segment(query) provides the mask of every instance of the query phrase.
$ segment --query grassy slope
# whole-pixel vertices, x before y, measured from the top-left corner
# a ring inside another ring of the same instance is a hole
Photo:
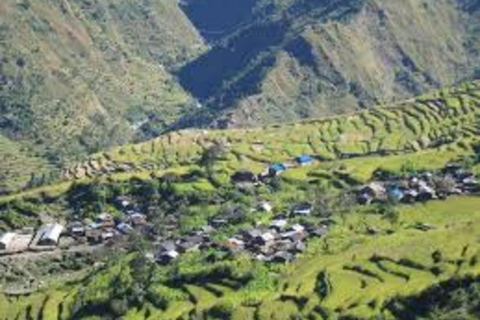
[[[304,153],[314,155],[319,158],[321,167],[329,166],[330,161],[352,156],[352,160],[343,160],[346,164],[355,163],[357,157],[371,157],[369,170],[354,170],[351,174],[362,180],[368,179],[370,171],[386,162],[394,162],[396,158],[400,164],[406,153],[415,162],[424,161],[426,153],[432,155],[429,161],[433,164],[440,166],[450,159],[469,151],[469,143],[477,138],[478,127],[477,116],[479,111],[480,99],[478,95],[479,82],[471,82],[458,87],[443,90],[391,108],[379,108],[350,115],[287,125],[273,126],[253,129],[217,130],[189,130],[172,133],[144,143],[120,147],[105,153],[94,155],[91,160],[71,168],[67,175],[81,177],[94,176],[100,173],[102,168],[112,168],[127,164],[132,165],[132,172],[143,174],[159,171],[178,171],[196,165],[206,149],[215,144],[223,145],[226,151],[223,160],[216,164],[217,174],[228,173],[240,169],[249,169],[259,173],[270,163],[289,160],[296,156]],[[384,160],[380,157],[383,153],[393,155]]]
[[[2,133],[12,140],[21,140],[38,152],[45,154],[53,161],[60,159],[64,161],[86,153],[131,141],[143,134],[132,127],[151,117],[154,123],[153,130],[160,130],[176,119],[190,102],[189,96],[174,82],[167,69],[190,59],[204,48],[202,41],[193,27],[174,1],[145,1],[141,3],[128,0],[67,1],[63,0],[21,1],[6,0],[0,4],[0,40],[0,72],[2,84],[0,91],[0,102]],[[1,171],[9,171],[2,163]]]
[[[29,153],[27,148],[22,148],[21,144],[12,141],[0,134],[0,190],[3,192],[7,192],[25,186],[30,181],[32,172],[38,176],[42,176],[42,174],[46,174],[52,170],[51,166],[42,158]]]

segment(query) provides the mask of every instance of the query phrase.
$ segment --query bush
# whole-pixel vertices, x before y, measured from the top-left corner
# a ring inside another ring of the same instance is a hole
[[[170,288],[170,287],[160,284],[155,284],[148,288],[147,295],[147,300],[157,307],[162,309],[166,309],[170,303],[178,301],[187,300],[189,296],[184,292],[182,290]]]

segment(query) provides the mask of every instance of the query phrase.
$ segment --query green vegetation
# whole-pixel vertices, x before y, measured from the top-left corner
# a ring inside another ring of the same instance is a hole
[[[123,179],[126,173],[144,174],[151,173],[160,175],[165,172],[182,173],[202,166],[202,158],[210,148],[217,148],[221,153],[214,165],[209,167],[210,177],[225,182],[235,170],[246,169],[259,173],[272,163],[291,160],[301,154],[312,154],[319,161],[313,166],[287,172],[286,177],[293,179],[325,174],[332,175],[332,169],[342,164],[352,180],[367,181],[373,171],[380,167],[398,169],[405,164],[433,169],[442,167],[448,161],[473,152],[471,146],[477,140],[478,128],[479,82],[472,82],[436,93],[390,108],[379,108],[350,115],[285,125],[280,125],[251,129],[217,130],[187,130],[171,133],[141,144],[123,146],[110,151],[92,156],[90,160],[70,168],[66,173],[67,177],[88,178],[105,175],[113,179]],[[363,165],[357,166],[360,161]]]
[[[268,224],[275,216],[289,212],[293,205],[303,201],[313,202],[315,209],[311,217],[293,217],[293,221],[314,226],[325,220],[329,223],[328,236],[308,240],[306,251],[290,264],[266,263],[255,260],[245,254],[235,254],[214,248],[186,253],[166,266],[156,265],[145,256],[153,247],[136,234],[101,257],[66,257],[47,265],[47,274],[59,276],[80,269],[88,273],[69,283],[51,281],[38,291],[20,296],[6,292],[0,298],[0,307],[7,309],[5,320],[55,317],[59,319],[258,319],[368,319],[373,318],[402,319],[411,312],[433,318],[438,310],[434,301],[421,310],[412,310],[412,299],[419,299],[454,279],[473,286],[470,291],[455,293],[464,315],[468,316],[475,308],[479,256],[480,200],[477,196],[461,196],[412,205],[394,204],[359,206],[348,197],[348,191],[371,180],[376,172],[400,175],[423,170],[439,170],[451,161],[462,162],[464,166],[479,172],[479,82],[471,82],[389,108],[379,108],[354,114],[287,125],[278,125],[255,129],[215,130],[188,130],[168,134],[147,142],[119,147],[97,154],[65,171],[64,182],[35,188],[0,198],[0,229],[9,229],[35,225],[50,218],[57,220],[90,219],[103,211],[118,216],[122,214],[115,203],[118,196],[129,196],[148,217],[156,234],[185,235],[203,226],[213,218],[232,214],[236,217],[215,231],[214,240],[221,243],[234,234],[262,223]],[[257,186],[234,185],[229,179],[238,169],[261,173],[272,163],[291,162],[300,154],[312,155],[316,160],[309,166],[294,166],[279,176],[269,178]],[[259,201],[269,201],[275,209],[271,212],[256,210]],[[176,218],[175,228],[168,230],[166,220]],[[418,225],[429,225],[428,230],[419,230]],[[7,277],[3,281],[7,284],[16,279]]]
[[[466,278],[458,290],[463,290],[464,305],[471,305],[465,311],[474,310],[475,292],[465,284],[476,282],[468,277],[478,276],[478,230],[480,226],[480,200],[476,197],[459,197],[420,205],[399,207],[399,221],[393,224],[367,209],[350,213],[343,222],[335,225],[325,239],[310,243],[308,252],[294,263],[286,266],[272,265],[266,266],[241,256],[226,260],[213,258],[212,253],[194,253],[186,255],[172,265],[165,267],[154,266],[140,256],[113,257],[109,264],[73,287],[52,289],[17,299],[0,299],[7,312],[6,319],[12,319],[20,315],[20,319],[28,317],[19,310],[28,310],[34,315],[52,316],[46,310],[62,310],[64,320],[74,315],[83,319],[94,316],[124,315],[123,319],[177,319],[191,314],[204,315],[209,319],[253,319],[253,313],[261,319],[288,319],[291,315],[302,319],[334,317],[353,317],[364,319],[382,315],[390,319],[402,319],[405,313],[423,314],[439,312],[432,303],[442,303],[432,298],[430,304],[421,304],[422,311],[415,307],[414,299],[423,299],[423,290],[430,290],[430,295],[453,287],[433,286],[454,277],[458,279]],[[435,225],[435,230],[423,231],[410,228],[415,223],[428,223]],[[374,226],[382,231],[376,235],[366,233],[367,226]],[[41,308],[46,299],[50,309]],[[457,293],[457,301],[462,297]],[[452,303],[453,308],[461,308]]]
[[[59,169],[91,154],[117,146],[147,140],[172,129],[208,125],[219,127],[263,125],[355,111],[370,106],[386,104],[473,78],[478,70],[478,14],[475,7],[464,1],[428,0],[424,3],[411,0],[405,5],[383,0],[349,0],[345,1],[289,0],[244,1],[233,6],[220,6],[213,0],[186,2],[150,0],[141,1],[125,0],[5,0],[0,7],[0,131],[2,145],[7,142],[9,151],[1,153],[0,175],[8,181],[1,186],[3,192],[13,192],[28,187],[44,185],[57,177]],[[375,116],[357,119],[349,124],[337,123],[311,135],[313,151],[327,158],[340,152],[359,152],[394,147],[405,142],[399,133],[377,141],[373,147],[344,136],[349,141],[336,150],[338,141],[329,141],[329,134],[335,137],[337,129],[349,131],[351,126],[363,126],[360,141],[375,133],[368,130],[385,117],[386,130],[395,130],[395,122],[417,137],[409,148],[422,148],[441,135],[450,137],[453,133],[441,131],[444,126],[430,128],[430,124],[442,120],[440,114],[431,114],[427,105],[400,117],[385,111],[376,121]],[[467,113],[460,98],[446,99],[446,104]],[[13,164],[25,159],[26,166],[21,170]],[[316,140],[317,133],[330,142],[324,144]],[[189,161],[189,155],[182,152],[180,161]],[[162,167],[169,166],[170,158],[164,157]],[[156,159],[143,165],[156,167]],[[384,140],[393,145],[382,146]],[[192,96],[201,99],[198,105]],[[202,37],[212,42],[207,45]],[[302,148],[310,149],[307,142]]]
[[[0,166],[0,174],[4,175],[9,184],[7,191],[27,186],[29,175],[34,174],[38,183],[43,171],[48,171],[48,167],[43,166],[47,161],[58,169],[63,163],[109,147],[157,135],[165,129],[192,105],[192,99],[175,81],[168,70],[193,58],[204,49],[203,41],[174,1],[112,1],[102,0],[90,1],[6,0],[0,6],[0,131],[2,143],[9,138],[10,152],[2,150],[0,156],[7,159]],[[21,172],[11,163],[23,158],[27,160]]]

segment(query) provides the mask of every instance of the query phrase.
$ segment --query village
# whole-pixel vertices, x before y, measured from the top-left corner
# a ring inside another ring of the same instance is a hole
[[[24,252],[39,252],[60,249],[65,249],[81,245],[98,246],[115,243],[135,232],[151,240],[155,249],[147,254],[148,258],[160,264],[167,264],[187,252],[212,249],[220,250],[236,254],[241,252],[249,254],[252,258],[260,261],[285,263],[293,261],[297,255],[305,251],[307,241],[312,238],[326,236],[328,232],[329,220],[320,220],[315,224],[299,223],[299,218],[311,216],[315,209],[313,203],[303,202],[293,204],[289,211],[275,215],[269,224],[261,224],[252,229],[242,230],[222,241],[213,240],[215,233],[235,220],[234,215],[218,215],[209,220],[208,224],[185,235],[173,236],[152,232],[153,228],[146,215],[141,213],[137,204],[129,197],[119,197],[113,201],[122,214],[120,218],[106,212],[98,215],[94,220],[88,223],[77,220],[70,221],[66,226],[57,223],[45,224],[36,231],[30,228],[5,233],[0,236],[0,255],[12,255]],[[368,184],[349,191],[354,193],[358,204],[363,205],[392,201],[402,203],[412,203],[445,198],[450,195],[471,194],[476,193],[480,188],[480,184],[472,172],[455,163],[451,163],[439,172],[422,172],[403,177],[394,177],[377,174],[374,180]],[[310,165],[315,161],[312,156],[303,155],[296,158],[294,163],[280,163],[271,165],[267,170],[258,175],[248,171],[237,171],[231,177],[231,182],[240,187],[262,183],[268,178],[277,176],[293,167]],[[272,204],[266,201],[259,201],[253,211],[275,212]],[[173,230],[178,228],[178,220],[165,221],[165,230]]]
[[[472,171],[466,169],[459,164],[455,163],[449,163],[440,172],[431,172],[427,171],[411,174],[405,177],[392,177],[377,175],[376,179],[367,185],[359,188],[356,192],[357,200],[359,204],[366,204],[390,201],[402,203],[407,203],[423,202],[435,199],[444,199],[450,195],[474,194],[480,192],[480,182]]]

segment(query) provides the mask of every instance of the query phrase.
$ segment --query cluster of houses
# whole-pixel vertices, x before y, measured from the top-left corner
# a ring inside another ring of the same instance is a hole
[[[101,244],[119,236],[128,234],[147,225],[147,220],[146,216],[133,209],[129,200],[118,198],[119,206],[123,208],[125,214],[124,218],[114,218],[110,213],[103,213],[97,216],[94,221],[87,223],[76,220],[71,221],[67,226],[57,223],[46,224],[42,226],[36,231],[32,228],[27,228],[16,231],[6,232],[0,235],[0,254],[12,254],[24,252],[28,250],[33,251],[43,251],[54,250],[59,246],[61,237],[69,238],[76,243],[82,244],[86,242],[93,244]]]
[[[315,227],[292,222],[291,218],[311,215],[313,207],[310,203],[301,203],[293,207],[289,216],[278,216],[268,225],[248,230],[244,230],[224,241],[219,242],[213,241],[211,235],[215,232],[216,228],[228,224],[228,218],[226,217],[212,219],[211,224],[204,227],[176,240],[172,239],[166,240],[159,243],[155,254],[149,254],[150,258],[161,264],[166,264],[175,259],[185,252],[214,248],[227,251],[234,253],[245,252],[257,260],[272,262],[289,262],[295,259],[296,255],[303,252],[306,248],[305,242],[308,238],[315,237],[324,237],[327,233],[327,224],[322,224]],[[267,202],[263,202],[258,205],[262,210],[271,211],[273,207]]]
[[[360,188],[357,192],[357,201],[361,204],[368,204],[374,202],[383,202],[390,199],[398,202],[407,203],[423,202],[434,199],[443,199],[450,195],[470,194],[475,193],[480,191],[480,182],[471,171],[464,169],[460,164],[450,163],[445,168],[438,172],[431,172],[427,171],[414,174],[404,178],[388,178],[382,177]]]
[[[277,176],[290,169],[293,168],[310,165],[314,162],[314,158],[309,155],[300,155],[295,158],[293,162],[291,161],[283,163],[275,163],[271,165],[264,171],[259,174],[258,175],[252,172],[247,170],[243,170],[235,172],[231,177],[231,181],[237,185],[248,184],[254,184],[265,181],[268,178]]]
[[[244,231],[228,239],[227,247],[234,252],[245,251],[249,253],[257,260],[272,262],[289,262],[295,259],[296,255],[305,251],[306,247],[305,241],[309,238],[316,237],[324,237],[327,233],[327,225],[321,225],[317,227],[307,226],[297,223],[290,225],[288,219],[281,217],[272,221],[268,227],[257,228]]]
[[[116,199],[117,204],[121,209],[123,214],[119,217],[115,217],[111,214],[107,213],[103,213],[97,216],[94,221],[87,224],[77,220],[72,221],[67,228],[70,235],[78,240],[85,240],[92,244],[100,244],[122,235],[126,235],[132,233],[135,229],[140,230],[148,225],[147,216],[137,211],[134,205],[126,198],[120,197]]]
[[[28,250],[35,251],[51,250],[57,247],[61,236],[64,231],[64,227],[60,224],[56,223],[46,224],[40,227],[36,232],[31,228],[26,228],[21,230],[3,233],[0,237],[0,254],[10,254],[23,252]]]

